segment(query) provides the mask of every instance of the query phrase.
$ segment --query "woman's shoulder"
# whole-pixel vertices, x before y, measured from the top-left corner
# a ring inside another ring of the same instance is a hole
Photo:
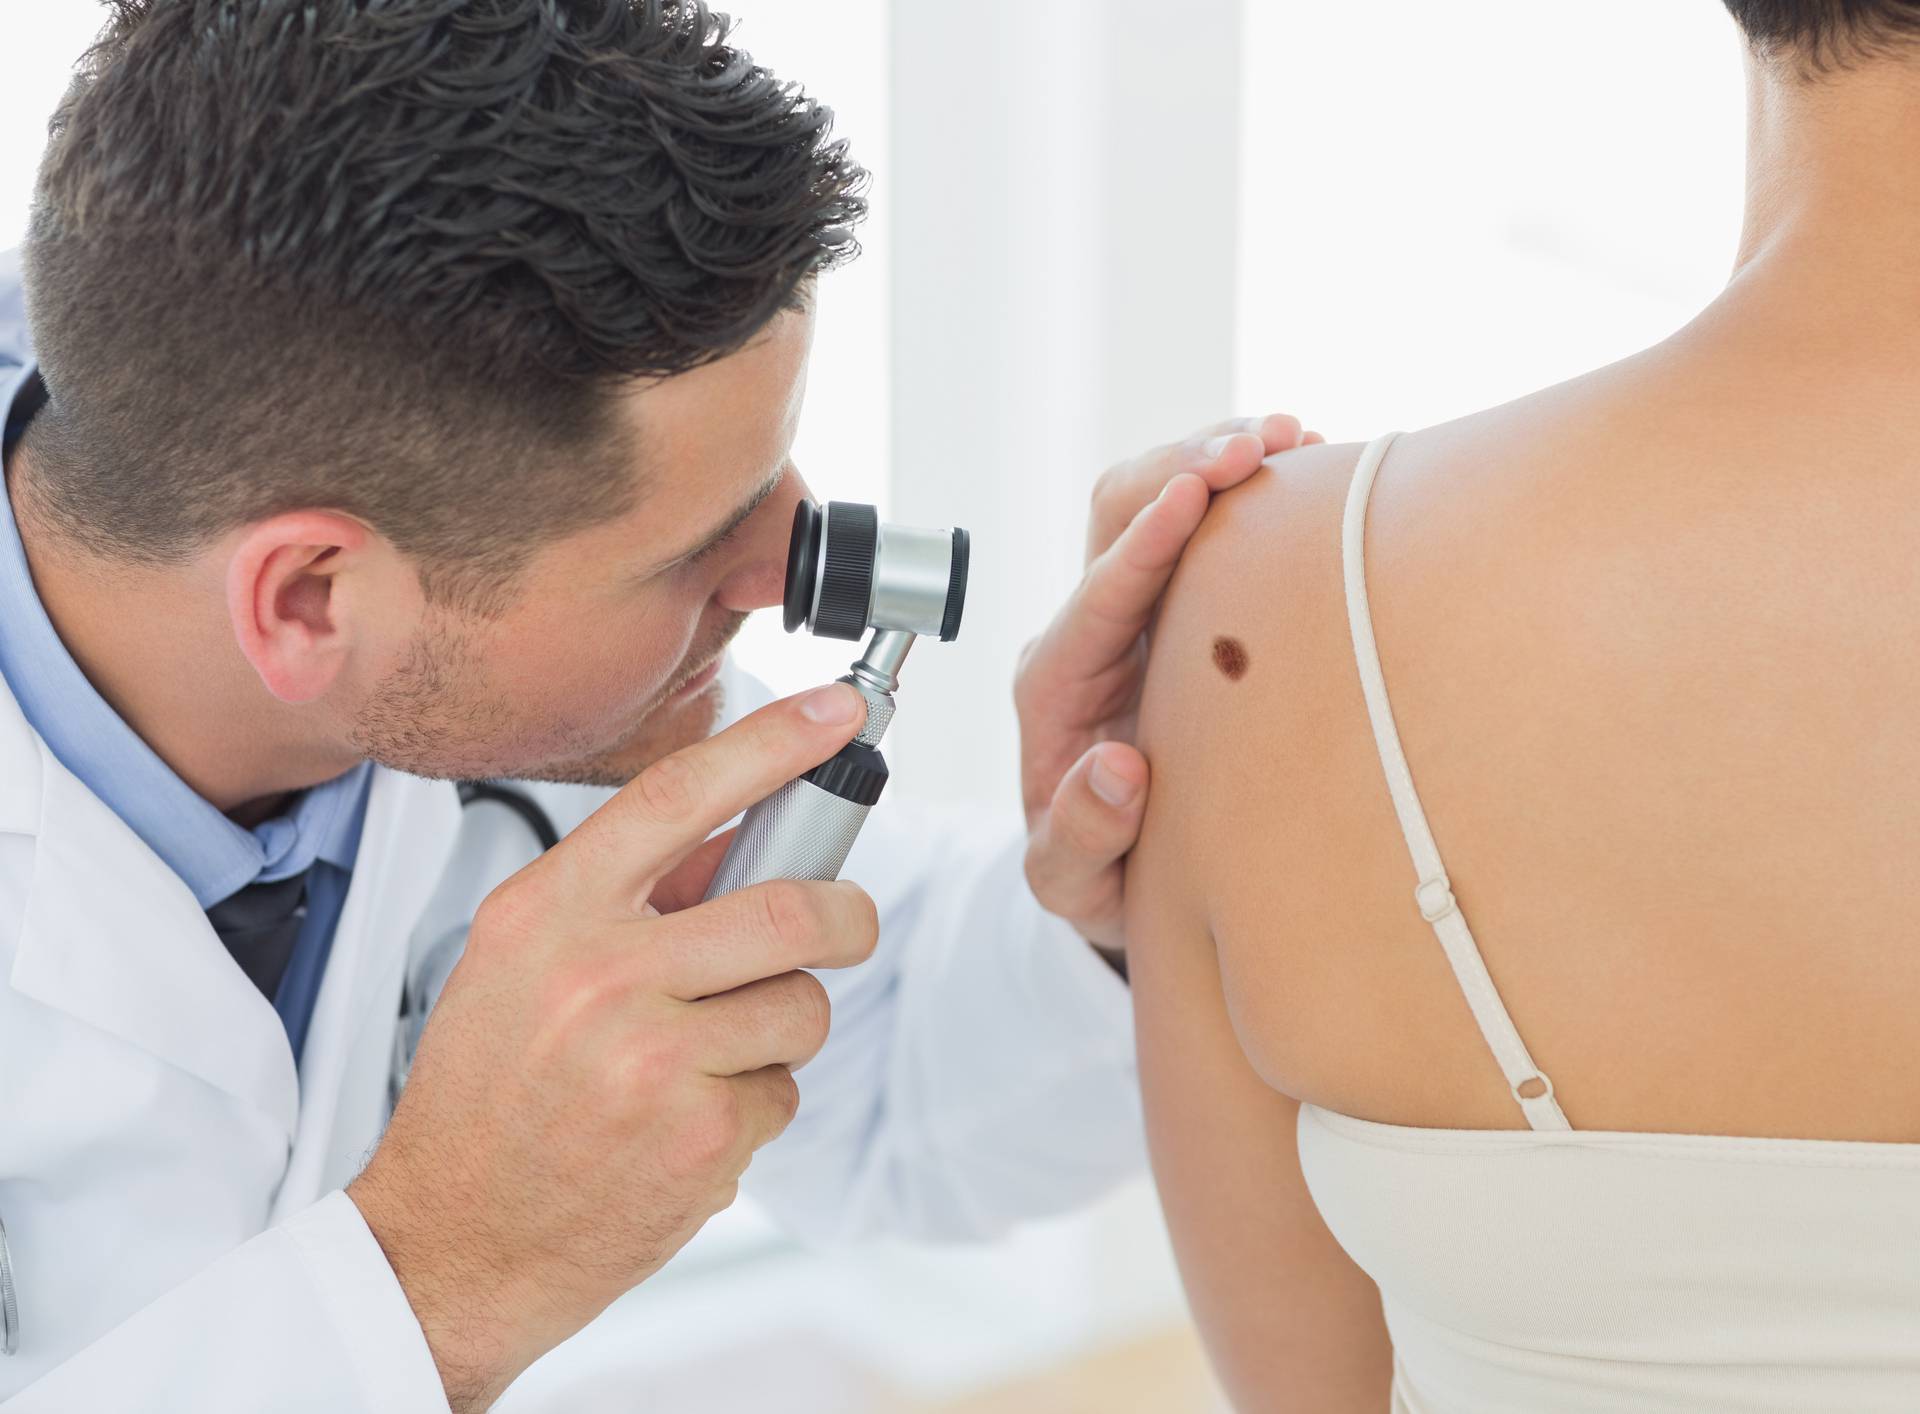
[[[1692,382],[1668,375],[1657,352],[1486,411],[1395,437],[1380,464],[1365,511],[1362,559],[1368,609],[1399,734],[1422,790],[1456,822],[1492,820],[1517,797],[1546,800],[1593,784],[1569,762],[1601,763],[1581,742],[1627,752],[1674,738],[1675,683],[1695,681],[1700,654],[1740,633],[1759,602],[1712,590],[1705,580],[1752,581],[1731,552],[1762,532],[1736,504],[1740,455],[1723,446]],[[1183,559],[1157,620],[1141,716],[1142,744],[1155,768],[1153,809],[1190,816],[1182,826],[1205,867],[1245,875],[1248,857],[1284,843],[1314,876],[1295,891],[1366,927],[1368,897],[1397,917],[1408,861],[1387,793],[1356,658],[1342,541],[1349,497],[1366,442],[1310,446],[1274,457],[1249,481],[1217,498]],[[1245,891],[1216,880],[1216,895]]]
[[[1382,463],[1364,525],[1366,586],[1392,717],[1457,897],[1520,1030],[1580,1126],[1869,1137],[1887,1127],[1834,1102],[1837,1069],[1767,1050],[1760,1039],[1797,1026],[1811,986],[1849,1020],[1822,1043],[1857,1059],[1897,1043],[1910,1019],[1876,982],[1912,956],[1887,928],[1902,906],[1920,750],[1896,725],[1920,712],[1920,674],[1901,644],[1920,615],[1909,546],[1920,531],[1916,464],[1821,415],[1787,418],[1714,386],[1716,367],[1682,379],[1653,366],[1602,375],[1397,440]],[[1271,1085],[1329,1108],[1404,1123],[1481,1127],[1514,1122],[1510,1102],[1412,894],[1417,880],[1390,797],[1357,665],[1343,578],[1342,525],[1360,444],[1290,452],[1217,502],[1182,563],[1156,627],[1139,731],[1154,774],[1143,841],[1212,935],[1242,1047]],[[1660,1058],[1623,1043],[1615,1010],[1595,998],[1626,999],[1647,1034],[1712,1037]],[[1681,1094],[1663,1083],[1676,1064],[1712,1083]],[[1736,978],[1740,1004],[1702,1011],[1700,998],[1727,998]]]
[[[1688,578],[1687,542],[1727,519],[1727,496],[1738,491],[1739,455],[1715,444],[1716,433],[1676,386],[1663,387],[1657,364],[1629,363],[1443,424],[1397,436],[1385,453],[1366,509],[1363,562],[1389,678],[1488,670],[1505,682],[1523,644],[1542,675],[1560,671],[1547,640],[1578,648],[1590,667],[1657,672],[1664,664],[1642,610],[1651,584]],[[1158,622],[1148,683],[1148,717],[1227,721],[1247,711],[1270,723],[1296,714],[1365,716],[1354,661],[1344,577],[1343,528],[1355,472],[1368,443],[1308,446],[1271,458],[1255,477],[1217,498],[1179,567]]]

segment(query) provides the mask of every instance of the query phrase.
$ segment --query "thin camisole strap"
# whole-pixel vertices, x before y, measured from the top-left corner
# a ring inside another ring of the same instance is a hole
[[[1378,750],[1399,822],[1419,880],[1413,899],[1440,942],[1475,1019],[1530,1126],[1536,1130],[1565,1130],[1571,1127],[1555,1099],[1551,1080],[1535,1065],[1498,994],[1472,934],[1458,906],[1413,781],[1389,703],[1368,601],[1364,557],[1365,523],[1371,490],[1385,456],[1399,434],[1394,432],[1371,443],[1363,454],[1351,485],[1343,522],[1343,562],[1348,612],[1357,663]],[[1522,1088],[1538,1088],[1538,1095],[1525,1095]]]

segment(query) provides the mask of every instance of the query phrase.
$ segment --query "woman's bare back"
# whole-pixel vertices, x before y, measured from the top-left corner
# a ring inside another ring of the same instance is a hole
[[[1920,1141],[1920,598],[1920,412],[1875,332],[1841,342],[1755,339],[1756,322],[1716,312],[1655,351],[1505,407],[1399,440],[1381,471],[1367,525],[1367,568],[1381,657],[1404,746],[1460,903],[1513,1018],[1576,1129]],[[1342,591],[1339,526],[1357,447],[1294,452],[1217,505],[1182,568],[1157,633],[1143,724],[1156,781],[1146,842],[1210,923],[1235,1034],[1261,1076],[1282,1093],[1359,1117],[1420,1126],[1503,1129],[1524,1123],[1411,896],[1416,880],[1391,808],[1359,684]]]

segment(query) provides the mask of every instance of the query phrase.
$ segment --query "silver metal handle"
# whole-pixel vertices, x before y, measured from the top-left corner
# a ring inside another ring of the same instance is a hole
[[[708,900],[773,878],[836,880],[872,806],[850,802],[799,777],[748,809],[705,895]]]

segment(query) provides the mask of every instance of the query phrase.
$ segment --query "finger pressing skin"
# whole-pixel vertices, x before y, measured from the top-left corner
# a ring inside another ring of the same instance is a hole
[[[1249,420],[1249,429],[1262,437],[1266,454],[1273,455],[1300,445],[1303,437],[1302,424],[1299,418],[1291,414],[1275,413]]]
[[[1204,479],[1212,491],[1219,492],[1238,484],[1256,471],[1266,458],[1302,445],[1305,437],[1299,419],[1289,414],[1271,414],[1261,418],[1246,419],[1230,447],[1216,440],[1203,446],[1202,452],[1217,446],[1218,454],[1190,468]],[[1243,448],[1257,445],[1258,449],[1251,465],[1247,464]]]
[[[1062,779],[1042,823],[1030,842],[1025,864],[1029,883],[1044,908],[1074,923],[1092,942],[1118,944],[1122,876],[1120,863],[1137,840],[1144,813],[1149,771],[1144,757],[1132,747],[1112,741],[1090,749]]]
[[[1217,455],[1226,437],[1250,436],[1260,441],[1263,455],[1273,455],[1299,445],[1303,434],[1301,420],[1292,414],[1274,413],[1261,416],[1230,418],[1212,425],[1179,442],[1149,453],[1149,458],[1162,452],[1178,450],[1198,451],[1204,456]]]
[[[1182,441],[1161,446],[1111,468],[1096,486],[1090,517],[1087,556],[1089,560],[1104,551],[1142,506],[1150,502],[1173,477],[1187,471],[1200,475],[1213,490],[1224,490],[1251,475],[1265,457],[1299,446],[1302,433],[1300,420],[1288,414],[1271,414],[1263,417],[1230,419],[1206,428]]]
[[[1025,702],[1053,702],[1076,685],[1090,682],[1133,651],[1171,577],[1188,542],[1206,514],[1211,494],[1198,476],[1182,475],[1173,479],[1094,562],[1062,611],[1023,656],[1018,697]]]

